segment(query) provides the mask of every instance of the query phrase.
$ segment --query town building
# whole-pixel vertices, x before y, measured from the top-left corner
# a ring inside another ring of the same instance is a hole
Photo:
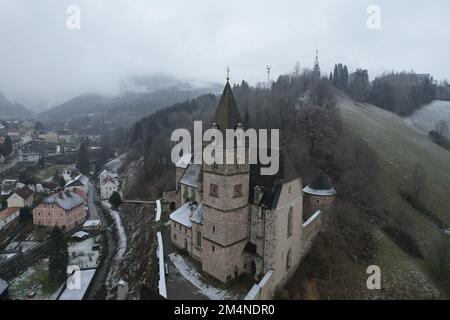
[[[18,223],[20,215],[20,208],[16,207],[10,207],[0,212],[0,231],[4,231],[9,229],[16,225]]]
[[[76,193],[69,191],[61,191],[63,192],[56,193],[44,199],[43,202],[33,209],[33,223],[40,226],[51,227],[57,226],[69,230],[82,225],[86,219],[85,200]]]
[[[31,208],[33,204],[34,198],[34,193],[29,187],[25,186],[23,187],[15,190],[13,194],[7,199],[8,207],[21,207],[19,208],[27,207]]]
[[[37,163],[40,159],[40,157],[39,153],[19,153],[17,156],[17,158],[18,162],[23,163]]]
[[[99,176],[101,199],[109,199],[110,197],[113,193],[118,191],[119,187],[119,182],[118,175],[114,173],[108,172],[107,170],[103,170],[101,174]]]
[[[223,283],[228,283],[238,278],[243,274],[251,274],[257,281],[270,276],[271,287],[270,291],[273,296],[275,288],[284,284],[295,271],[301,260],[309,249],[314,238],[320,230],[323,217],[331,211],[335,193],[327,177],[322,173],[309,185],[303,189],[301,178],[296,173],[288,158],[287,152],[282,152],[279,172],[273,176],[262,176],[257,165],[239,164],[235,150],[227,150],[225,141],[223,154],[234,153],[235,164],[191,164],[190,154],[185,156],[176,166],[176,174],[177,210],[170,214],[171,240],[174,245],[187,253],[200,262],[204,273],[217,279]],[[224,135],[226,129],[235,129],[242,126],[241,118],[228,80],[214,116],[212,127],[220,129]]]
[[[52,131],[46,131],[44,132],[39,132],[37,136],[38,139],[41,139],[49,143],[58,143],[59,141],[59,139],[58,134]]]
[[[17,182],[17,180],[11,179],[6,179],[2,181],[1,188],[1,195],[3,196],[7,196],[11,194],[16,188]]]
[[[65,184],[65,190],[69,190],[78,189],[82,190],[85,194],[87,194],[89,190],[89,178],[82,174],[80,174]]]

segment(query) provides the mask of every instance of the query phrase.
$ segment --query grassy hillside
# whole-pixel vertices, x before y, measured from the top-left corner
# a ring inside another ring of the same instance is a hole
[[[377,232],[378,244],[378,249],[374,264],[379,264],[384,275],[383,284],[384,290],[380,293],[375,293],[375,296],[402,298],[433,298],[443,293],[443,286],[435,281],[432,272],[436,256],[436,243],[445,236],[435,223],[423,213],[416,210],[400,195],[410,190],[413,170],[418,162],[424,165],[427,175],[421,198],[422,205],[445,223],[450,225],[450,202],[448,198],[450,194],[450,154],[432,142],[416,128],[400,117],[371,105],[356,103],[341,95],[338,99],[338,105],[341,110],[345,126],[354,134],[363,138],[376,152],[380,161],[380,171],[376,183],[381,191],[382,207],[386,214],[392,218],[416,240],[420,249],[424,255],[424,259],[414,258],[405,253],[382,232]]]
[[[408,118],[415,126],[426,134],[428,134],[429,131],[434,130],[438,121],[445,120],[450,127],[450,101],[433,101],[433,102],[423,107],[416,111],[413,115]],[[450,138],[450,131],[448,134],[448,138]]]

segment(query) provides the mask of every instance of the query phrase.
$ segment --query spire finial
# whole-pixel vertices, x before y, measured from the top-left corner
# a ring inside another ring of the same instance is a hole
[[[226,73],[227,71],[226,76],[226,80],[229,81],[230,79],[230,68],[228,65],[227,68]]]

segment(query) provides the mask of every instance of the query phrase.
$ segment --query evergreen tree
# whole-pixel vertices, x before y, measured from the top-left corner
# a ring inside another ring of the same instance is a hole
[[[44,128],[43,124],[39,121],[35,123],[35,127],[34,128],[35,132],[38,132],[44,129]]]
[[[6,156],[10,155],[13,151],[13,147],[12,142],[10,136],[6,136],[5,141],[4,139],[3,150],[3,155]]]
[[[83,141],[80,146],[78,156],[77,167],[83,175],[84,174],[88,174],[90,165],[89,166],[89,161],[87,149],[87,141]]]
[[[61,283],[65,281],[68,275],[66,274],[69,261],[69,256],[67,244],[62,231],[55,225],[50,235],[49,266],[49,279],[55,283]]]
[[[116,191],[114,191],[111,196],[110,195],[109,201],[112,206],[116,208],[120,206],[122,202],[122,200],[120,194]]]

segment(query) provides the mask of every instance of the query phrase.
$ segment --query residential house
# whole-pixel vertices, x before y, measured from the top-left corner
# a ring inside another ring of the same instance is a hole
[[[82,190],[85,194],[87,194],[89,189],[89,178],[82,174],[80,174],[74,178],[68,182],[67,182],[65,186],[65,190],[71,190],[78,189]]]
[[[43,202],[33,209],[33,224],[41,226],[52,227],[56,226],[70,230],[83,224],[86,218],[87,214],[85,210],[85,200],[76,193],[66,190],[52,195],[44,199]]]
[[[18,207],[10,207],[0,212],[0,231],[4,231],[14,226],[18,223],[20,215],[20,208]]]
[[[105,170],[100,174],[99,178],[100,182],[100,187],[101,199],[109,199],[111,195],[119,189],[119,182],[118,175],[114,173],[111,173],[106,170]]]
[[[7,200],[8,206],[9,207],[21,207],[19,208],[27,207],[31,208],[33,205],[34,197],[34,193],[29,187],[25,186],[21,188],[16,190],[15,191]]]

